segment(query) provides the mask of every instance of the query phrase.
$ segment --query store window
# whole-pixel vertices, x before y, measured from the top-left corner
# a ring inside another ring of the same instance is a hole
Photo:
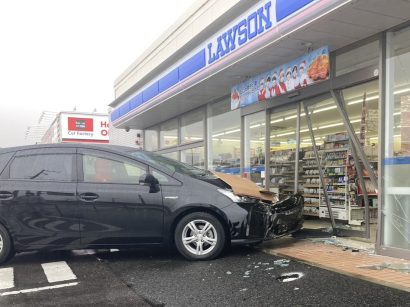
[[[205,167],[204,147],[198,147],[189,149],[183,150],[181,150],[181,162],[183,162],[199,168],[204,169]]]
[[[161,155],[168,158],[173,159],[178,161],[179,160],[178,156],[178,152],[176,151],[172,152],[166,153],[161,153]]]
[[[280,198],[282,198],[289,194],[294,192],[295,178],[295,169],[296,165],[295,160],[296,140],[297,130],[296,132],[297,111],[296,106],[290,110],[280,112],[274,111],[271,113],[270,122],[270,190],[278,194]]]
[[[186,114],[181,117],[181,143],[183,144],[200,141],[204,140],[204,118],[205,114],[203,108]]]
[[[264,111],[261,112],[245,116],[244,123],[245,134],[244,145],[244,166],[243,175],[251,180],[260,186],[265,186],[265,138],[266,132],[265,120],[266,116]]]
[[[144,131],[144,138],[145,150],[150,151],[154,151],[158,150],[158,127],[153,127],[155,128],[149,128]]]
[[[394,33],[388,33],[387,46],[388,50],[388,54],[386,66],[386,100],[384,168],[383,231],[382,244],[386,246],[403,249],[410,250],[410,134],[410,27]]]
[[[336,56],[336,76],[338,76],[358,70],[363,68],[374,67],[378,67],[379,57],[379,40],[374,41],[359,47]]]
[[[231,110],[230,100],[224,100],[210,106],[210,111],[208,121],[208,131],[209,135],[208,140],[208,146],[209,150],[208,157],[208,166],[210,170],[234,174],[240,174],[240,169],[241,131],[240,127],[241,119],[239,109],[232,111]]]
[[[378,80],[342,90],[341,93],[348,118],[358,138],[366,157],[367,161],[375,174],[378,178],[379,126],[379,103]],[[378,187],[374,185],[370,179],[369,172],[358,156],[358,161],[350,160],[354,164],[356,173],[354,185],[350,185],[350,190],[355,192],[355,197],[350,199],[350,210],[349,223],[353,225],[362,225],[365,220],[365,208],[364,189],[366,189],[369,200],[370,223],[377,223],[378,205]],[[363,187],[357,175],[359,169],[362,173],[362,177],[364,181]]]
[[[303,164],[302,185],[306,202],[310,207],[315,209],[312,213],[317,211],[320,218],[330,218],[324,191],[326,189],[329,202],[335,221],[341,226],[349,221],[349,206],[354,196],[349,192],[355,185],[354,167],[351,163],[351,148],[347,130],[342,120],[335,101],[328,95],[317,99],[309,103],[307,107],[310,116],[306,118],[306,123],[310,120],[315,143],[318,148],[316,154],[313,148],[305,147],[302,158]],[[320,178],[319,169],[316,158],[317,153],[323,173],[323,177],[324,187]],[[302,142],[313,143],[312,138],[308,139],[305,135],[301,135]],[[303,124],[301,130],[307,130],[310,136],[309,128]]]
[[[178,122],[177,118],[172,120],[168,121],[163,124],[161,124],[160,129],[160,147],[163,148],[175,146],[179,145],[178,144]]]

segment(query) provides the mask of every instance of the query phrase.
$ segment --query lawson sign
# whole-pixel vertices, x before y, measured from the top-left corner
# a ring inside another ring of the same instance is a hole
[[[244,14],[240,16],[232,22],[219,34],[210,39],[206,47],[206,53],[207,65],[212,64],[236,49],[241,47],[260,35],[276,26],[277,24],[302,8],[315,1],[313,0],[266,0],[261,1],[250,9]]]
[[[207,40],[191,53],[162,74],[158,79],[150,83],[135,95],[117,108],[111,113],[111,121],[113,122],[125,115],[174,86],[203,69],[216,63],[228,55],[239,49],[263,34],[273,29],[280,23],[306,7],[321,0],[265,0],[258,2],[243,14],[231,22],[219,32]]]

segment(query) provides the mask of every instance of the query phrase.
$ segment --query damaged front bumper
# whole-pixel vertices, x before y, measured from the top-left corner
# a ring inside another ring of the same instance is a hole
[[[303,215],[304,199],[302,195],[296,194],[297,195],[290,196],[272,205],[271,206],[270,211],[272,215],[270,216],[268,225],[265,237],[265,240],[271,239],[279,237],[293,233],[297,231],[302,228],[303,224]]]
[[[303,224],[303,212],[304,200],[302,195],[296,194],[274,203],[270,203],[259,200],[252,203],[240,203],[236,204],[243,210],[236,210],[237,212],[233,213],[234,209],[230,213],[230,222],[231,244],[246,244],[268,240],[291,234],[302,228]],[[238,214],[241,212],[245,215]]]

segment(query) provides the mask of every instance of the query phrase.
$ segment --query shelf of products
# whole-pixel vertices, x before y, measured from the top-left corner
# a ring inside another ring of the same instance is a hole
[[[295,150],[285,150],[271,151],[270,164],[270,173],[271,191],[277,193],[281,199],[282,198],[289,194],[294,193],[295,177]]]

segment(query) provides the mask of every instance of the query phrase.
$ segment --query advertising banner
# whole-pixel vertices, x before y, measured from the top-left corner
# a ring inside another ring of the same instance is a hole
[[[243,107],[297,90],[324,80],[329,78],[330,71],[329,50],[327,46],[324,46],[290,62],[279,66],[267,72],[261,74],[231,88],[231,110]]]
[[[61,126],[62,142],[81,142],[104,143],[109,143],[109,131],[108,116],[104,115],[93,115],[62,113],[60,121]]]

